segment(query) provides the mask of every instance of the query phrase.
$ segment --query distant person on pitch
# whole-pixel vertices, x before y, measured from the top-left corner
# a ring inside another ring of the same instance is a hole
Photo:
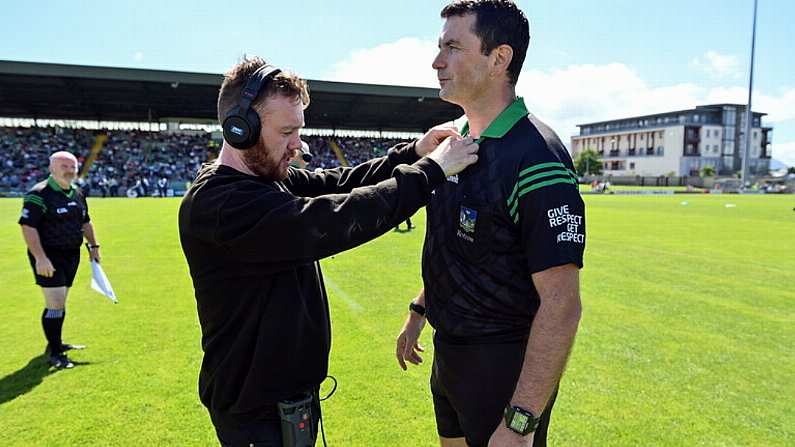
[[[441,445],[481,447],[545,446],[550,417],[559,383],[577,331],[581,311],[578,272],[582,265],[585,240],[584,204],[578,192],[573,163],[564,145],[550,128],[530,114],[515,89],[529,43],[529,23],[522,10],[508,0],[463,0],[450,3],[440,11],[444,22],[439,41],[439,51],[432,64],[440,83],[440,98],[462,107],[466,115],[459,120],[460,133],[480,142],[479,161],[437,188],[427,207],[427,223],[422,263],[423,289],[409,306],[409,314],[395,346],[399,365],[405,369],[405,362],[420,363],[418,339],[426,320],[434,327],[434,357],[431,372],[431,391]]]
[[[48,360],[51,366],[60,369],[71,369],[74,365],[65,352],[73,349],[84,349],[84,345],[62,343],[62,329],[66,315],[65,306],[68,293],[75,277],[80,260],[80,248],[84,237],[87,242],[91,260],[100,261],[99,247],[89,215],[87,203],[82,191],[72,184],[77,177],[78,161],[72,153],[62,151],[51,154],[49,167],[50,177],[37,184],[24,196],[22,212],[19,221],[36,284],[40,286],[45,300],[45,308],[42,314],[42,325],[47,343]]]

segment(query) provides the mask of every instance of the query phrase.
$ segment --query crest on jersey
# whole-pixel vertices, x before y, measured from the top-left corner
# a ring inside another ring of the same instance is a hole
[[[465,233],[470,235],[474,234],[477,217],[478,213],[477,210],[472,209],[465,206],[461,206],[460,210],[459,221],[459,226],[461,230]]]

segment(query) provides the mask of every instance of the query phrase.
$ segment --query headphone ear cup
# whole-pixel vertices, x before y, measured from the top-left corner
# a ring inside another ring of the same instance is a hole
[[[222,127],[224,140],[236,149],[246,149],[252,145],[247,145],[247,144],[251,137],[252,131],[251,127],[247,119],[240,115],[240,108],[236,107],[229,112],[223,122]]]

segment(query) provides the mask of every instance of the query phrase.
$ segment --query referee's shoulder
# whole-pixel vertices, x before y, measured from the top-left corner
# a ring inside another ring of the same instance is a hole
[[[39,182],[34,185],[26,192],[26,196],[29,195],[42,195],[44,191],[45,191],[48,185],[47,180],[42,180],[44,181]]]
[[[521,170],[538,165],[544,165],[550,163],[561,163],[568,166],[571,165],[571,158],[566,148],[554,130],[530,113],[521,123],[518,129],[517,137],[521,139],[523,144],[519,144],[515,145],[519,150],[517,154],[517,168]]]

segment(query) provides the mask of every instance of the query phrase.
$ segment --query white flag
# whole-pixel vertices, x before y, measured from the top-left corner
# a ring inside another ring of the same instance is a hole
[[[118,303],[116,296],[110,283],[100,264],[92,260],[91,262],[92,274],[91,288],[111,299],[114,303]]]

